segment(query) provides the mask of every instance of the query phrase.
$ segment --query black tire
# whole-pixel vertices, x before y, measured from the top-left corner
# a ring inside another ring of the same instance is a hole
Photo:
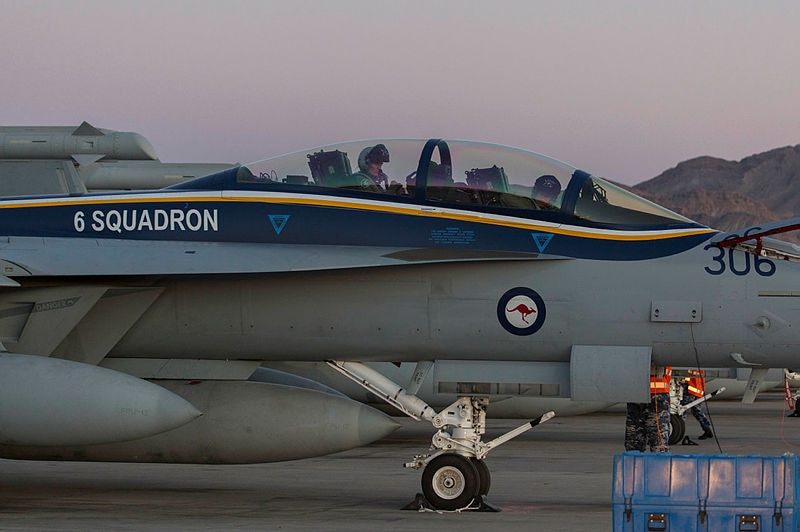
[[[482,460],[475,458],[470,458],[475,467],[479,477],[479,485],[478,496],[487,495],[491,485],[491,474],[484,460]]]
[[[450,453],[441,455],[432,460],[425,468],[423,472],[421,485],[424,496],[436,509],[450,511],[467,507],[478,495],[479,488],[481,487],[479,475],[471,459]]]
[[[671,427],[669,439],[669,445],[676,445],[682,441],[685,435],[685,423],[684,419],[680,416],[675,414],[670,414],[670,423]]]

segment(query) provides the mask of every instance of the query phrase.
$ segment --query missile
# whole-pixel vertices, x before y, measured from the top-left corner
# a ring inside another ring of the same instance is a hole
[[[231,168],[234,164],[214,163],[162,163],[148,140],[138,133],[99,129],[85,122],[77,128],[56,126],[26,127],[0,126],[0,196],[12,196],[46,194],[81,194],[89,191],[158,189]]]
[[[40,356],[0,353],[0,443],[5,444],[42,446],[47,445],[82,445],[125,441],[160,433],[185,424],[201,414],[192,404],[161,387],[147,381],[113,370],[71,361]]]
[[[194,381],[158,380],[159,385],[188,400],[203,410],[204,415],[176,429],[143,439],[103,445],[43,447],[0,445],[0,457],[18,459],[69,460],[124,462],[235,464],[273,462],[319,456],[365,445],[392,433],[399,425],[388,416],[375,409],[346,397],[307,388],[251,381]]]
[[[157,160],[155,149],[147,139],[138,133],[98,129],[84,121],[79,127],[44,126],[36,127],[18,127],[10,126],[0,127],[0,159],[66,159],[71,157],[81,164],[87,164],[103,157],[120,160]]]

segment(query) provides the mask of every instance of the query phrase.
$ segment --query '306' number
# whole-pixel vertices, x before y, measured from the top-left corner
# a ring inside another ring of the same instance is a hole
[[[759,275],[767,277],[773,275],[776,270],[775,264],[770,260],[754,254],[739,251],[729,248],[723,248],[710,244],[704,247],[704,250],[715,249],[718,253],[711,259],[714,264],[712,267],[707,266],[704,268],[706,272],[712,275],[720,275],[728,271],[736,275],[742,276],[750,274],[751,268]]]

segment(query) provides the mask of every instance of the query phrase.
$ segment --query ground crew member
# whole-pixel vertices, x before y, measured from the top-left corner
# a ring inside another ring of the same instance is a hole
[[[650,377],[650,403],[627,403],[627,410],[625,440],[625,451],[639,451],[644,452],[648,445],[651,452],[669,452],[670,412],[670,384],[672,376],[672,367],[658,367],[652,366]]]
[[[784,384],[786,399],[789,404],[789,407],[793,409],[792,413],[787,416],[790,417],[800,417],[800,395],[800,391],[793,394],[792,393],[789,386],[791,381],[795,381],[800,379],[800,373],[788,368],[784,368]]]
[[[682,382],[683,392],[683,396],[680,404],[685,405],[705,395],[705,389],[704,385],[705,377],[703,370],[688,370],[689,376]],[[711,423],[700,407],[700,405],[696,405],[690,408],[693,415],[700,425],[704,432],[697,438],[702,440],[714,437],[712,432]],[[687,436],[684,441],[684,445],[691,445],[694,443]]]

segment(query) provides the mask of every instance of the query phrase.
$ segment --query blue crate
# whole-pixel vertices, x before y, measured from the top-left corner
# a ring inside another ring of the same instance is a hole
[[[692,455],[628,452],[614,456],[613,523],[615,531],[713,531],[799,531],[795,505],[800,499],[796,493],[797,461],[795,456],[764,457],[759,456]]]

